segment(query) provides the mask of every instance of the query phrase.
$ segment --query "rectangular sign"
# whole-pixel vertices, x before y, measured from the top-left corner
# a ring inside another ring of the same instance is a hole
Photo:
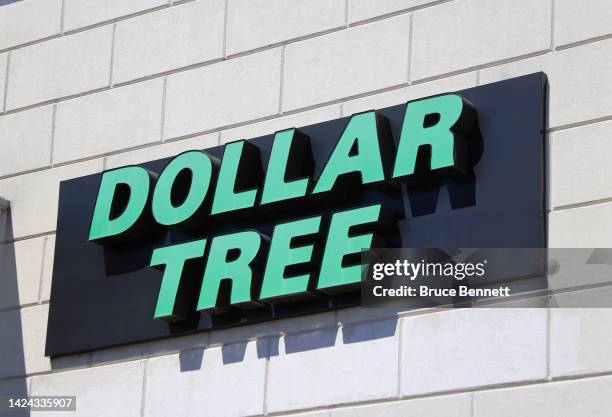
[[[541,248],[546,246],[544,138],[546,123],[546,76],[542,73],[535,74],[428,98],[243,141],[65,181],[60,186],[56,244],[45,355],[56,356],[359,305],[360,248],[393,247]]]

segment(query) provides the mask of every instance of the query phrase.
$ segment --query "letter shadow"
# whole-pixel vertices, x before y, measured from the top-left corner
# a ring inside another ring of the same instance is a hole
[[[344,325],[343,328],[343,343],[347,344],[374,340],[384,338],[391,337],[395,335],[397,329],[398,319],[396,318],[390,318],[392,319],[382,321],[359,323]]]
[[[469,151],[469,171],[460,175],[438,175],[427,172],[431,158],[431,149],[426,147],[419,150],[417,162],[417,171],[420,171],[425,185],[417,184],[409,184],[407,188],[412,217],[417,217],[435,213],[438,205],[447,203],[443,201],[439,201],[441,189],[444,185],[447,191],[450,207],[454,209],[476,206],[476,180],[473,168],[482,157],[484,146],[482,135],[477,121],[470,134]]]
[[[203,356],[205,348],[200,348],[194,350],[182,351],[179,353],[180,371],[185,372],[193,371],[201,369],[202,364],[203,360]]]
[[[247,346],[250,341],[242,341],[240,342],[231,343],[221,346],[223,363],[228,364],[240,362],[244,360]],[[279,336],[274,336],[270,337],[266,337],[258,338],[255,342],[256,344],[257,358],[268,358],[274,355],[278,355],[278,344]],[[274,340],[276,344],[276,348],[273,347]],[[273,354],[270,352],[276,352]]]
[[[292,334],[288,334],[284,337],[285,351],[288,354],[301,352],[334,346],[336,341],[337,335],[339,328],[337,327],[328,327],[330,328],[318,329]]]
[[[398,322],[397,317],[373,322],[363,322],[344,325],[342,332],[342,340],[338,341],[339,326],[332,326],[286,334],[284,338],[285,354],[297,353],[334,346],[341,343],[346,344],[369,341],[383,338],[392,337],[396,334]],[[233,342],[221,346],[222,360],[225,365],[244,361],[248,343],[253,341],[241,341]],[[279,355],[280,334],[258,338],[256,342],[257,358],[268,358]],[[187,372],[201,369],[204,349],[199,349],[180,352],[180,372]],[[291,326],[290,319],[287,325]]]

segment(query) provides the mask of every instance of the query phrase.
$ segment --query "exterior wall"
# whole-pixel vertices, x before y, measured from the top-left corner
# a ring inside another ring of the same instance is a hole
[[[545,71],[550,78],[548,218],[550,247],[606,247],[612,244],[612,163],[612,14],[608,0],[308,0],[111,0],[22,0],[0,7],[0,196],[11,201],[11,209],[0,218],[0,395],[78,395],[78,416],[273,415],[332,416],[441,416],[452,417],[608,416],[612,407],[611,311],[578,309],[417,310],[395,303],[374,310],[360,308],[48,360],[43,355],[52,266],[59,181],[125,165],[326,120],[445,91],[461,89],[537,71]]]

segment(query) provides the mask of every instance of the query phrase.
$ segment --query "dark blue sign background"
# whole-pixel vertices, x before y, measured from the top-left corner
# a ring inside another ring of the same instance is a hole
[[[478,128],[469,142],[473,172],[467,176],[454,178],[431,178],[426,185],[411,185],[384,191],[368,188],[335,199],[274,210],[256,209],[241,219],[229,219],[197,233],[172,229],[156,233],[120,249],[87,241],[91,218],[101,177],[97,174],[61,182],[55,254],[47,337],[46,355],[55,356],[233,326],[359,305],[359,293],[332,295],[317,294],[311,300],[264,306],[259,310],[244,311],[236,310],[228,314],[215,316],[197,313],[184,322],[172,324],[152,319],[163,272],[148,267],[153,248],[164,245],[246,229],[256,229],[269,236],[274,224],[315,214],[326,214],[378,201],[395,213],[399,229],[385,236],[391,245],[407,247],[528,248],[546,247],[544,192],[545,180],[544,135],[546,124],[546,76],[539,73],[456,92],[472,103],[477,110]],[[317,179],[349,117],[299,128],[310,137]],[[397,144],[406,103],[378,110],[389,122],[392,135]],[[250,140],[260,150],[262,171],[267,164],[274,134]],[[141,164],[153,172],[159,173],[171,158]],[[223,146],[204,150],[217,157],[222,158]]]

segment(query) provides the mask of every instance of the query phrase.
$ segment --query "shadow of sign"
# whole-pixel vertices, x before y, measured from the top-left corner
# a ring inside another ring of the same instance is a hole
[[[26,410],[8,411],[7,404],[8,397],[13,398],[23,398],[28,395],[23,341],[22,324],[21,320],[17,269],[10,208],[0,212],[0,243],[0,265],[0,401],[0,416],[29,416],[30,412]]]

